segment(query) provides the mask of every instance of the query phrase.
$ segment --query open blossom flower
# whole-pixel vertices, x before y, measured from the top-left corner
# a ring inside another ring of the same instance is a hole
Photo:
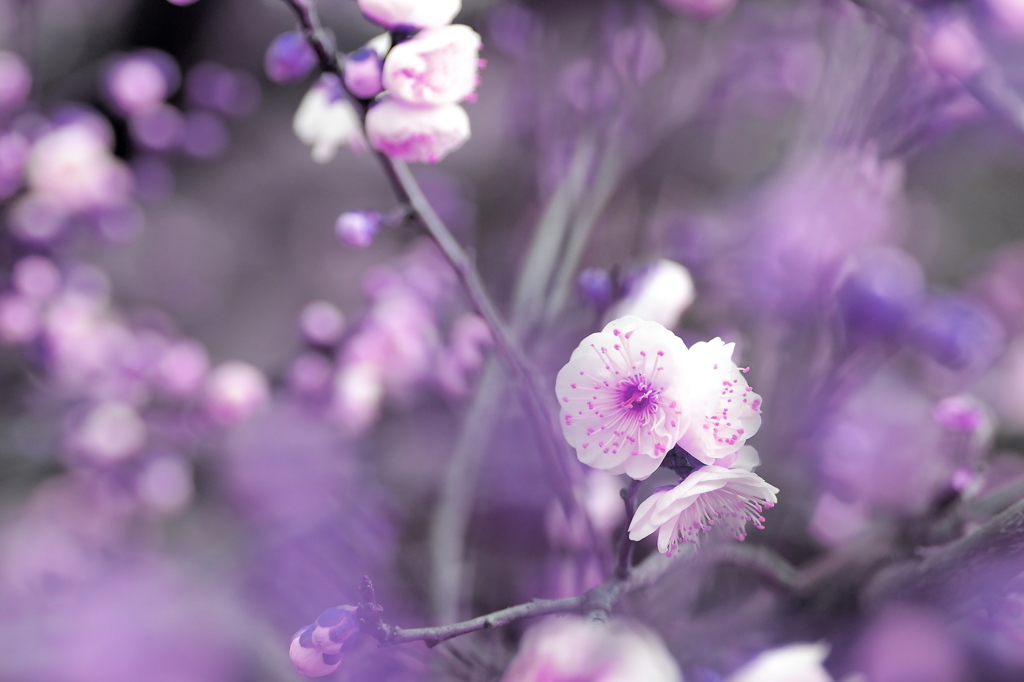
[[[421,28],[442,26],[450,23],[461,9],[461,0],[358,0],[358,6],[365,16],[372,21],[389,29],[398,27]]]
[[[527,631],[519,652],[506,671],[501,682],[623,682],[628,681],[659,682],[681,682],[683,678],[676,663],[656,634],[638,624],[615,619],[606,626],[590,622],[578,615],[548,619]]]
[[[629,527],[629,538],[637,542],[658,530],[658,546],[660,551],[670,555],[682,543],[699,544],[699,533],[708,531],[713,526],[722,526],[738,540],[745,539],[747,522],[753,522],[757,528],[763,528],[762,508],[775,506],[778,490],[753,473],[740,468],[725,468],[714,464],[696,469],[675,487],[656,491],[640,504]]]
[[[741,370],[732,359],[735,343],[724,343],[719,337],[707,342],[699,342],[690,347],[688,365],[693,421],[691,427],[680,438],[679,445],[702,463],[711,464],[736,452],[759,429],[761,421],[760,412],[761,398],[748,385]]]
[[[625,473],[636,479],[645,479],[654,472],[688,426],[690,417],[685,411],[688,378],[687,348],[679,338],[659,324],[627,316],[611,322],[601,331],[585,338],[556,377],[556,393],[560,402],[563,433],[584,464],[616,474]]]
[[[479,54],[482,38],[466,25],[450,25],[422,30],[410,40],[398,44],[389,52],[384,64],[383,83],[391,96],[412,104],[425,105],[455,104],[471,97],[478,84]]]
[[[372,147],[394,159],[409,162],[436,163],[463,144],[470,136],[469,118],[464,109],[457,104],[432,107],[417,107],[392,98],[388,98],[372,107],[366,115],[366,133]]]

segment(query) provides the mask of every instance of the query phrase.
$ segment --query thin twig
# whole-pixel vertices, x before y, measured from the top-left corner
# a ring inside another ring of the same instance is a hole
[[[630,485],[620,492],[625,505],[627,527],[623,532],[623,536],[620,541],[619,554],[615,574],[618,578],[623,580],[628,577],[631,569],[633,552],[636,543],[629,539],[628,526],[636,511],[636,500],[641,481],[637,480],[631,480]]]

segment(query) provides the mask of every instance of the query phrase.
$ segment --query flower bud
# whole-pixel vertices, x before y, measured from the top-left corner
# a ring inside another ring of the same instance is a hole
[[[383,65],[380,57],[372,48],[364,47],[349,55],[344,67],[344,80],[346,88],[355,96],[361,99],[371,99],[377,96],[383,89],[382,80],[382,73]]]
[[[380,226],[380,216],[377,212],[357,211],[350,211],[342,214],[336,222],[335,227],[336,235],[342,243],[350,247],[360,249],[368,247],[372,242]]]
[[[855,337],[874,335],[889,337],[897,335],[905,329],[909,317],[924,296],[925,280],[923,272],[914,257],[896,248],[882,247],[861,252],[850,258],[846,265],[847,271],[836,291],[836,301],[840,317],[848,333]]]
[[[921,40],[921,46],[929,63],[938,73],[956,78],[969,78],[982,68],[985,60],[983,48],[965,17],[946,17],[937,19],[926,29],[926,33]]]
[[[356,607],[348,605],[342,605],[326,609],[317,619],[311,634],[312,644],[326,654],[338,654],[346,641],[359,630],[359,621],[356,615]]]
[[[345,329],[345,319],[343,313],[334,304],[324,301],[313,301],[304,307],[300,315],[300,327],[304,336],[310,343],[323,346],[333,346],[339,342]]]
[[[313,644],[311,636],[316,625],[309,625],[294,634],[292,638],[289,653],[290,660],[299,673],[311,677],[321,677],[329,674],[337,670],[341,663],[342,657],[341,653],[333,654],[325,654]]]
[[[389,29],[400,27],[419,28],[443,26],[450,23],[461,9],[461,0],[358,0],[358,7],[368,19]]]
[[[473,95],[479,81],[478,72],[480,64],[479,53],[481,42],[480,36],[468,26],[453,25],[423,30],[411,39],[393,47],[384,63],[383,82],[390,95],[407,103],[421,105],[453,104],[465,100]]]
[[[576,282],[577,290],[583,299],[600,309],[606,308],[611,299],[613,285],[611,277],[607,271],[601,268],[587,268],[580,272]]]
[[[212,371],[207,379],[205,390],[205,406],[211,418],[222,423],[229,424],[245,418],[264,405],[269,399],[270,390],[266,379],[262,372],[250,364],[239,361],[229,361],[219,365]]]
[[[309,74],[317,63],[317,55],[301,34],[293,31],[280,34],[272,40],[265,55],[264,65],[267,76],[273,81],[280,84],[301,80]]]
[[[372,107],[366,116],[366,130],[371,146],[393,159],[410,162],[436,163],[463,144],[470,136],[469,118],[464,109],[455,103],[437,107],[415,107],[392,98],[388,98]]]

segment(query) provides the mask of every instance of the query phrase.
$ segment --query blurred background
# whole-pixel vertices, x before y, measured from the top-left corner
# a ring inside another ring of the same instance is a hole
[[[334,223],[346,211],[392,211],[397,203],[374,156],[344,147],[320,164],[293,131],[293,116],[317,75],[276,84],[264,73],[267,47],[296,20],[280,0],[0,0],[0,681],[301,680],[287,659],[288,638],[329,606],[357,603],[360,578],[371,576],[388,622],[412,628],[467,617],[529,599],[574,595],[603,581],[622,526],[618,481],[584,472],[566,447],[579,519],[562,513],[542,437],[520,411],[513,384],[490,357],[491,339],[443,258],[414,225],[386,227],[362,250],[339,242]],[[1018,530],[974,555],[955,543],[1024,497],[1024,6],[1013,0],[466,1],[458,19],[482,34],[486,67],[469,113],[473,139],[439,164],[413,168],[429,199],[467,251],[548,387],[578,341],[621,313],[657,318],[689,343],[718,336],[737,345],[736,358],[764,401],[759,474],[781,489],[779,504],[743,545],[794,566],[805,582],[789,592],[713,552],[686,559],[620,608],[658,632],[690,681],[721,681],[758,651],[796,641],[827,641],[831,673],[889,682],[1017,681],[1024,676],[1024,574]],[[528,623],[427,649],[420,643],[380,650],[372,640],[357,642],[334,680],[500,680]],[[319,0],[319,15],[341,51],[354,51],[379,32],[350,0]],[[907,580],[933,554],[953,567]],[[672,481],[661,471],[642,490]]]

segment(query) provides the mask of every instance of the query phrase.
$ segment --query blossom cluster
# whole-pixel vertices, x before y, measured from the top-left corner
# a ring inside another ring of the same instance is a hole
[[[470,119],[460,103],[474,98],[479,78],[481,37],[468,26],[450,23],[461,8],[460,0],[415,3],[390,0],[361,0],[358,5],[367,18],[389,30],[346,57],[342,82],[328,74],[309,91],[295,116],[295,133],[313,148],[313,158],[321,162],[330,160],[336,147],[347,144],[356,149],[367,145],[399,161],[435,163],[462,145],[470,136]],[[268,74],[296,74],[308,69],[312,63],[298,57],[310,48],[297,44],[289,50],[280,46],[283,40],[275,42],[268,53]],[[350,95],[366,105],[364,140],[355,110],[342,95],[341,84]],[[283,34],[282,39],[296,34]]]
[[[629,527],[630,538],[637,541],[659,530],[658,548],[668,553],[682,542],[698,543],[700,531],[706,531],[718,521],[742,540],[748,520],[761,527],[763,507],[775,504],[777,490],[749,470],[758,462],[754,449],[744,443],[760,428],[761,397],[748,385],[742,369],[731,359],[735,347],[718,338],[689,346],[659,323],[628,316],[611,321],[602,331],[585,337],[556,377],[556,393],[560,401],[562,430],[581,462],[598,469],[643,481],[656,471],[675,448],[696,462],[698,468],[673,488],[657,491],[640,505]]]

